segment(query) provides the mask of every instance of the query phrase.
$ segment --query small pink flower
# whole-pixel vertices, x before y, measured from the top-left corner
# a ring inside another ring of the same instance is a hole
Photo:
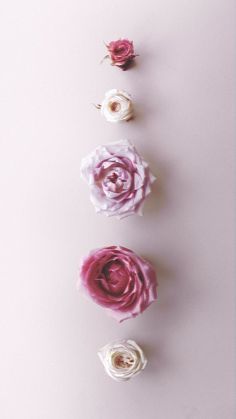
[[[98,304],[106,308],[112,316],[120,322],[136,316],[144,311],[151,303],[157,299],[157,284],[156,275],[153,267],[146,261],[140,257],[131,250],[120,246],[111,246],[93,250],[83,261],[81,267],[79,284],[82,290],[93,300]]]
[[[111,41],[107,46],[106,44],[109,54],[108,56],[111,60],[111,64],[119,67],[123,69],[124,70],[126,70],[131,62],[136,56],[134,52],[133,42],[126,39],[122,39],[115,41]]]

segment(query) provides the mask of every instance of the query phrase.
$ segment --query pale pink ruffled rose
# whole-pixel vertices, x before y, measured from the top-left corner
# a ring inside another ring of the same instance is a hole
[[[142,209],[144,201],[147,196],[151,191],[151,185],[155,179],[150,170],[147,163],[138,153],[134,146],[126,139],[106,145],[102,145],[98,147],[90,154],[82,160],[81,167],[81,176],[89,184],[90,190],[90,198],[95,208],[96,212],[109,216],[115,216],[122,218],[137,213],[142,216]]]
[[[131,250],[120,246],[111,246],[94,250],[83,260],[80,271],[80,276],[79,285],[81,290],[94,301],[108,310],[109,314],[120,322],[136,316],[144,311],[151,303],[157,299],[157,284],[156,275],[153,267],[146,261],[140,257]]]
[[[108,53],[109,53],[108,57],[110,58],[111,62],[111,64],[119,67],[124,70],[126,70],[131,62],[136,56],[135,52],[134,54],[134,49],[133,42],[128,40],[129,39],[120,39],[116,41],[111,41],[107,46]]]

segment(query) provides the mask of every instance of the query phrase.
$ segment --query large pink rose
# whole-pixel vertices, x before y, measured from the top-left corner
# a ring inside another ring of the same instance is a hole
[[[134,51],[133,42],[126,39],[121,39],[119,40],[110,42],[107,46],[108,52],[109,52],[109,56],[111,60],[111,64],[119,67],[123,69],[124,70],[126,70],[131,61],[135,58],[136,55],[135,55]]]
[[[83,260],[81,267],[79,284],[82,290],[93,300],[98,304],[106,308],[112,316],[120,322],[130,318],[135,317],[146,309],[157,297],[157,283],[155,271],[149,263],[140,257],[131,250],[120,246],[112,246],[94,250]]]
[[[145,198],[151,191],[151,185],[155,178],[150,171],[147,163],[138,153],[134,146],[128,140],[122,140],[106,145],[102,145],[98,147],[90,154],[82,160],[81,169],[81,174],[84,180],[88,182],[90,189],[90,198],[95,208],[96,212],[109,216],[115,216],[122,218],[137,213],[142,216],[142,208]]]

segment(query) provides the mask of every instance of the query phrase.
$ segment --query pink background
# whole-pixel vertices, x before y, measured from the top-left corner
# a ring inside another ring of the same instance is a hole
[[[233,374],[234,337],[233,330],[234,299],[233,270],[234,254],[233,158],[234,72],[235,1],[229,0],[146,0],[138,4],[137,0],[90,1],[58,0],[2,0],[0,8],[0,39],[1,43],[0,90],[1,271],[0,314],[1,341],[0,352],[0,419],[121,419],[234,419],[234,379]],[[140,317],[120,325],[105,315],[101,309],[78,294],[75,287],[80,258],[92,248],[111,244],[126,245],[147,258],[156,266],[159,279],[159,300]],[[96,215],[89,201],[87,185],[79,178],[80,159],[97,145],[126,137],[131,139],[150,164],[158,179],[147,203],[144,217],[131,217],[122,221]],[[133,337],[145,350],[150,363],[142,375],[127,383],[116,383],[106,376],[95,352],[112,338]],[[111,88],[124,88],[133,95],[136,105],[137,117],[135,121],[115,126],[106,122],[91,104],[102,100],[104,92]],[[125,73],[100,61],[105,54],[103,42],[121,37],[133,39],[138,54],[137,65]]]

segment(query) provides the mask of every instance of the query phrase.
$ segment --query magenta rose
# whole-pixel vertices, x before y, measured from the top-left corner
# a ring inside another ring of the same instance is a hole
[[[93,250],[83,261],[81,267],[79,284],[82,291],[98,304],[106,308],[111,315],[120,322],[136,316],[144,311],[151,303],[157,299],[157,284],[156,275],[153,267],[146,261],[140,257],[131,250],[120,246],[111,246]]]
[[[108,53],[109,51],[109,56],[111,60],[111,64],[119,67],[123,69],[124,70],[126,70],[128,66],[131,62],[136,56],[134,52],[133,42],[126,39],[121,39],[116,41],[112,41],[107,45]]]

